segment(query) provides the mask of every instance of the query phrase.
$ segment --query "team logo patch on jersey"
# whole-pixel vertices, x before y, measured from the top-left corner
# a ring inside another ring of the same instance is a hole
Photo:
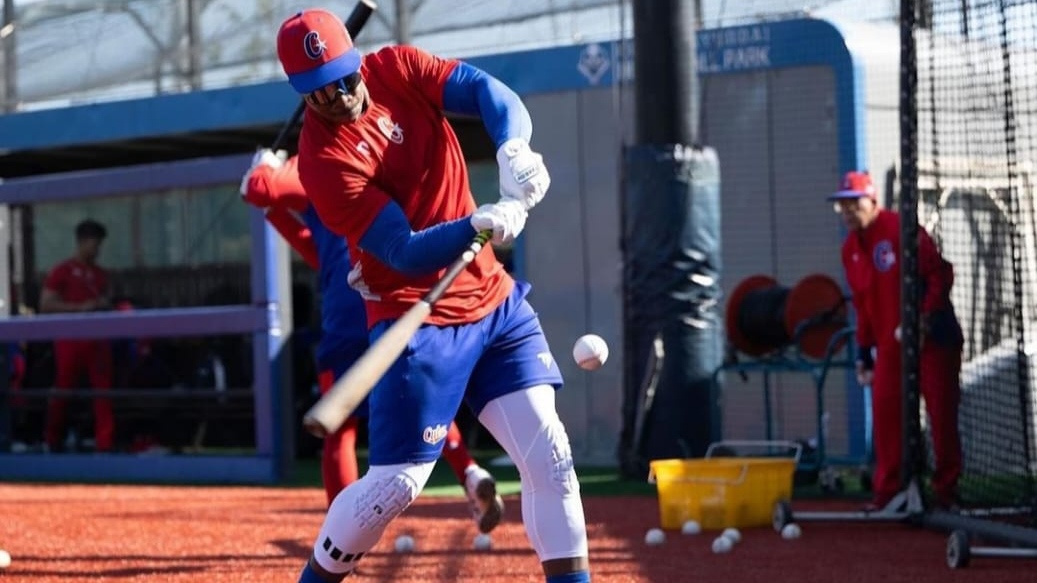
[[[303,41],[304,47],[304,51],[308,58],[315,60],[320,59],[327,47],[326,42],[321,39],[317,31],[309,31],[304,37]]]
[[[874,249],[873,254],[873,259],[875,267],[881,272],[889,271],[896,263],[896,253],[890,240],[883,240],[878,243]]]
[[[423,432],[423,440],[430,445],[434,445],[446,438],[448,431],[446,425],[440,424],[438,425],[426,427]]]
[[[396,144],[402,144],[404,140],[403,131],[401,127],[393,122],[390,118],[382,116],[378,120],[378,125],[383,134],[392,142]]]

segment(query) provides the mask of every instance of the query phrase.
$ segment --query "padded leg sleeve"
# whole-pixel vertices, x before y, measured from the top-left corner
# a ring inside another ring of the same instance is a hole
[[[507,394],[488,403],[479,415],[479,421],[487,428],[516,464],[521,474],[523,520],[529,539],[541,562],[556,559],[583,557],[588,555],[585,519],[568,437],[555,409],[555,389],[547,385],[539,385],[523,391]]]

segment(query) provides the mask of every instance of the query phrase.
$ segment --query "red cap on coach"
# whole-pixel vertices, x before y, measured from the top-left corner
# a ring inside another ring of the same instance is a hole
[[[320,9],[304,10],[287,19],[280,27],[277,38],[277,50],[279,59],[292,87],[300,94],[307,94],[358,71],[361,65],[361,57],[341,20],[333,13]]]
[[[827,200],[852,199],[865,197],[876,199],[878,194],[869,173],[865,172],[852,171],[845,174],[840,185],[840,190],[829,196]]]

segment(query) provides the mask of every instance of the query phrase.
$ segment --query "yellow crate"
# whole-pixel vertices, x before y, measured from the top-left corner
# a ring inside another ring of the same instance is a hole
[[[661,527],[665,529],[679,529],[686,520],[695,520],[705,529],[737,528],[770,525],[774,503],[791,498],[796,459],[765,457],[739,457],[729,458],[675,459],[650,461],[650,480],[657,485]]]

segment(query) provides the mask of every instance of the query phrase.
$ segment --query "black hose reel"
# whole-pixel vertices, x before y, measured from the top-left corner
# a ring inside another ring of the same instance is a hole
[[[824,359],[829,352],[831,339],[848,325],[847,301],[838,283],[824,273],[805,276],[792,288],[781,286],[774,278],[764,275],[753,275],[740,282],[732,293],[726,307],[725,324],[728,342],[737,350],[749,356],[758,357],[781,351],[794,344],[802,355],[816,359]],[[842,345],[830,348],[838,350]]]

